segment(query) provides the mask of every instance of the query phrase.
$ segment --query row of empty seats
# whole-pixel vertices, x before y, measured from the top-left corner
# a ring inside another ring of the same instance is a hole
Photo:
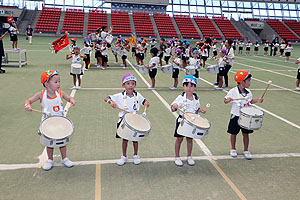
[[[184,39],[185,38],[200,38],[200,36],[193,23],[191,19],[188,15],[174,15],[174,18],[181,33]]]
[[[78,9],[66,9],[63,26],[62,28],[62,32],[64,32],[68,31],[69,33],[82,34],[83,32],[84,14],[84,10]]]
[[[133,13],[134,24],[137,37],[138,36],[155,36],[155,34],[152,23],[150,17],[148,13]]]
[[[92,33],[96,32],[97,29],[103,26],[107,26],[107,15],[106,11],[89,10],[88,27],[88,33]]]
[[[203,35],[206,38],[210,36],[211,35],[213,35],[215,39],[222,39],[221,35],[219,33],[215,27],[210,19],[206,16],[205,17],[201,16],[194,16],[194,19]]]
[[[221,17],[213,17],[213,19],[216,23],[217,25],[220,29],[223,34],[224,34],[225,38],[230,39],[243,39],[239,32],[236,29],[231,22],[227,18]]]
[[[299,37],[300,35],[300,23],[298,21],[294,20],[283,20],[285,24],[286,24],[297,34],[298,34]]]
[[[129,17],[128,12],[124,12],[112,11],[111,13],[111,17],[113,29],[112,34],[117,35],[131,35],[132,33]]]
[[[154,15],[155,22],[160,36],[163,37],[178,37],[177,33],[175,29],[172,21],[169,15],[167,14],[154,14],[153,17]]]
[[[60,17],[61,13],[61,9],[59,8],[51,8],[43,7],[40,13],[39,18],[35,27],[35,32],[43,32],[56,33]]]
[[[299,40],[299,38],[285,26],[282,22],[277,19],[265,19],[266,22],[279,34],[281,38],[293,41]]]

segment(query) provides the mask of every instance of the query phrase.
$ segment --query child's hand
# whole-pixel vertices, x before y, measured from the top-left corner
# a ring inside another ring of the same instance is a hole
[[[258,97],[257,102],[262,103],[263,102],[263,98],[259,98]]]
[[[232,101],[232,98],[230,97],[226,99],[225,98],[224,103],[226,103],[226,104]]]
[[[116,108],[118,107],[116,103],[112,101],[110,101],[110,103],[111,107]]]
[[[204,109],[199,109],[199,113],[200,112],[204,114],[206,113],[206,110]]]
[[[179,105],[177,104],[172,104],[171,107],[172,112],[175,112],[179,107]]]
[[[30,104],[25,104],[24,107],[26,111],[28,111],[32,112],[32,108]]]
[[[148,101],[145,101],[144,106],[148,108],[150,105]]]
[[[70,102],[72,105],[73,107],[76,103],[76,100],[74,98],[70,98]]]

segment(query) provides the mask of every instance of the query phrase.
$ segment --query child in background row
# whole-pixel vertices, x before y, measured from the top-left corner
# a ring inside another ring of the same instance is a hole
[[[31,112],[32,110],[31,104],[39,100],[42,108],[42,112],[49,112],[51,116],[64,116],[63,103],[63,99],[64,99],[73,105],[77,104],[74,98],[69,96],[64,92],[60,90],[60,77],[58,71],[52,71],[48,70],[48,71],[42,73],[41,78],[41,82],[45,88],[45,89],[37,93],[25,101],[24,106],[25,110]],[[53,158],[53,154],[54,148],[50,147],[46,147],[48,159],[43,166],[43,170],[47,171],[51,169],[54,163]],[[67,146],[62,146],[64,147],[59,147],[61,154],[61,163],[65,165],[65,166],[69,168],[73,166],[73,162],[68,159],[66,153],[67,155]],[[43,114],[42,121],[50,116],[46,114]]]
[[[215,87],[216,90],[223,90],[223,77],[224,77],[226,73],[225,70],[225,66],[229,64],[229,62],[224,58],[226,54],[227,51],[226,48],[223,48],[220,52],[220,57],[218,61],[219,73],[217,74],[218,80],[218,86]]]
[[[197,78],[199,78],[199,72],[198,68],[200,67],[201,63],[199,57],[199,51],[196,49],[195,49],[192,54],[193,56],[190,58],[189,59],[188,64],[195,67],[195,74],[192,75],[195,76]]]
[[[281,45],[280,43],[280,57],[282,57],[286,47],[285,41],[282,41]]]
[[[149,107],[149,102],[139,93],[135,91],[137,80],[135,76],[129,73],[128,73],[123,76],[122,81],[122,86],[125,90],[123,92],[112,95],[104,99],[104,101],[111,105],[114,108],[121,108],[130,112],[138,112],[141,105],[144,105],[145,107]],[[128,161],[127,152],[127,150],[128,140],[124,139],[122,141],[122,154],[121,158],[117,163],[117,165],[122,166]],[[133,142],[133,149],[134,147],[133,160],[134,164],[137,165],[141,163],[140,158],[138,155],[138,142],[134,141]],[[117,124],[117,129],[121,123],[126,112],[122,111],[120,111],[118,115],[119,119],[118,123]],[[116,138],[120,138],[117,133],[116,134]]]
[[[259,45],[260,47],[259,42],[257,39],[256,42],[254,46],[254,57],[255,55],[256,57],[259,50]]]
[[[127,65],[126,60],[128,56],[128,52],[130,51],[130,47],[129,42],[130,42],[128,38],[126,38],[123,42],[122,40],[122,44],[120,48],[121,48],[122,55],[121,59],[122,57],[122,60],[123,64],[121,65],[123,69],[126,69]]]
[[[250,56],[250,52],[252,44],[250,40],[249,39],[247,44],[246,42],[246,56]]]
[[[238,85],[230,90],[225,97],[224,103],[226,104],[232,101],[231,115],[230,120],[227,131],[230,135],[230,139],[231,145],[230,155],[235,158],[237,157],[236,144],[236,136],[242,129],[244,147],[244,151],[243,153],[246,159],[251,160],[252,156],[248,150],[249,142],[249,134],[253,133],[253,130],[248,130],[243,128],[239,126],[238,121],[240,114],[240,109],[244,107],[249,107],[250,103],[254,104],[258,102],[262,103],[264,99],[260,98],[254,99],[253,100],[251,91],[248,89],[251,84],[251,79],[252,75],[248,72],[243,70],[240,70],[235,74],[234,79]],[[250,99],[238,100],[232,100],[235,99],[242,98],[246,98],[247,97]]]
[[[172,46],[171,48],[172,42],[170,41],[168,41],[166,45],[165,51],[163,52],[165,52],[165,56],[164,59],[166,63],[167,66],[169,64],[169,60],[171,56],[171,54]]]
[[[150,49],[150,53],[152,57],[149,62],[149,64],[146,68],[149,70],[149,76],[151,80],[152,84],[148,89],[152,89],[151,90],[155,89],[155,77],[157,73],[157,68],[159,65],[159,57],[157,56],[158,52],[158,49],[155,47],[154,47]]]
[[[217,44],[217,40],[214,40],[213,43],[213,47],[212,45],[213,51],[213,55],[214,59],[216,59],[217,61],[218,57],[218,53],[217,50],[218,52]]]
[[[239,45],[239,50],[238,54],[241,55],[242,55],[243,51],[243,47],[244,45],[243,40],[240,40]]]
[[[180,57],[181,53],[182,53],[180,49],[176,49],[174,57],[172,59],[173,64],[172,62],[173,69],[172,78],[174,79],[174,83],[172,87],[168,88],[171,90],[177,90],[178,82],[179,69],[180,65],[181,58]]]
[[[291,51],[293,50],[292,43],[290,42],[288,42],[288,44],[285,48],[285,55],[286,57],[285,62],[288,62],[289,60],[290,55],[291,57]]]
[[[296,90],[300,91],[299,85],[300,81],[300,58],[298,58],[295,63],[296,64],[298,64],[298,68],[297,72],[298,70],[297,75],[296,86]]]
[[[90,65],[90,57],[92,50],[92,49],[89,44],[88,39],[85,39],[84,42],[84,48],[81,49],[81,52],[83,52],[85,57],[84,56],[83,60],[85,63],[85,65],[84,70],[87,71],[89,69]]]
[[[207,112],[203,109],[200,109],[200,103],[198,97],[194,92],[196,88],[197,84],[197,78],[191,75],[186,75],[188,76],[185,76],[182,83],[183,83],[184,92],[175,99],[171,105],[171,109],[173,113],[174,112],[179,108],[183,109],[185,112],[198,114],[198,112],[205,113]],[[176,137],[175,148],[175,165],[180,167],[184,165],[183,164],[180,157],[180,149],[184,136],[181,135],[177,133],[177,130],[181,121],[183,120],[183,114],[181,111],[176,121],[176,126],[175,130],[174,137]],[[192,166],[196,164],[195,163],[191,156],[193,144],[193,138],[186,137],[187,145],[187,161],[188,165]]]
[[[266,41],[264,45],[264,56],[267,56],[268,54],[269,44],[269,40],[266,40]]]

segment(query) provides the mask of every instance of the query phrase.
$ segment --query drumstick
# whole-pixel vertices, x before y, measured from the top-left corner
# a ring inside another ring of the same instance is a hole
[[[44,112],[39,110],[33,109],[32,110],[32,111],[42,113],[48,115],[50,115],[50,112]]]
[[[206,111],[207,111],[208,107],[209,109],[211,105],[208,103],[207,105],[206,103],[206,108],[203,109]]]
[[[179,107],[178,110],[182,112],[187,116],[193,120],[195,120],[195,118],[191,116],[181,109]]]
[[[126,110],[119,107],[116,107],[119,109],[125,112],[130,113],[132,112]]]
[[[146,112],[147,108],[148,107],[144,106],[144,112],[142,113],[145,117],[146,116]]]
[[[248,100],[250,98],[248,96],[244,98],[240,98],[232,99],[232,101],[235,100]]]
[[[269,88],[270,84],[272,84],[272,81],[270,79],[267,84],[267,86],[264,92],[261,97],[262,99],[264,97],[265,93],[266,93],[268,88]]]

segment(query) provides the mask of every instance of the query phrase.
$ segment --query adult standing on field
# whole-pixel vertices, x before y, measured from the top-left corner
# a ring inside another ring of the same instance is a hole
[[[3,35],[2,33],[3,31],[3,29],[1,28],[0,31],[0,32],[2,35],[1,34],[0,39],[0,74],[6,73],[5,72],[4,68],[3,70],[2,67],[2,57],[5,56],[4,51],[3,43],[2,40],[8,33],[8,31],[6,31]],[[1,27],[3,26],[2,25],[1,23]]]
[[[212,45],[213,39],[213,35],[210,35],[209,38],[206,39],[205,43],[208,43],[210,45],[207,47],[208,51],[208,58],[210,53],[210,48]]]
[[[28,40],[29,44],[32,44],[32,39],[33,29],[32,29],[30,24],[29,24],[26,29],[26,36]]]

